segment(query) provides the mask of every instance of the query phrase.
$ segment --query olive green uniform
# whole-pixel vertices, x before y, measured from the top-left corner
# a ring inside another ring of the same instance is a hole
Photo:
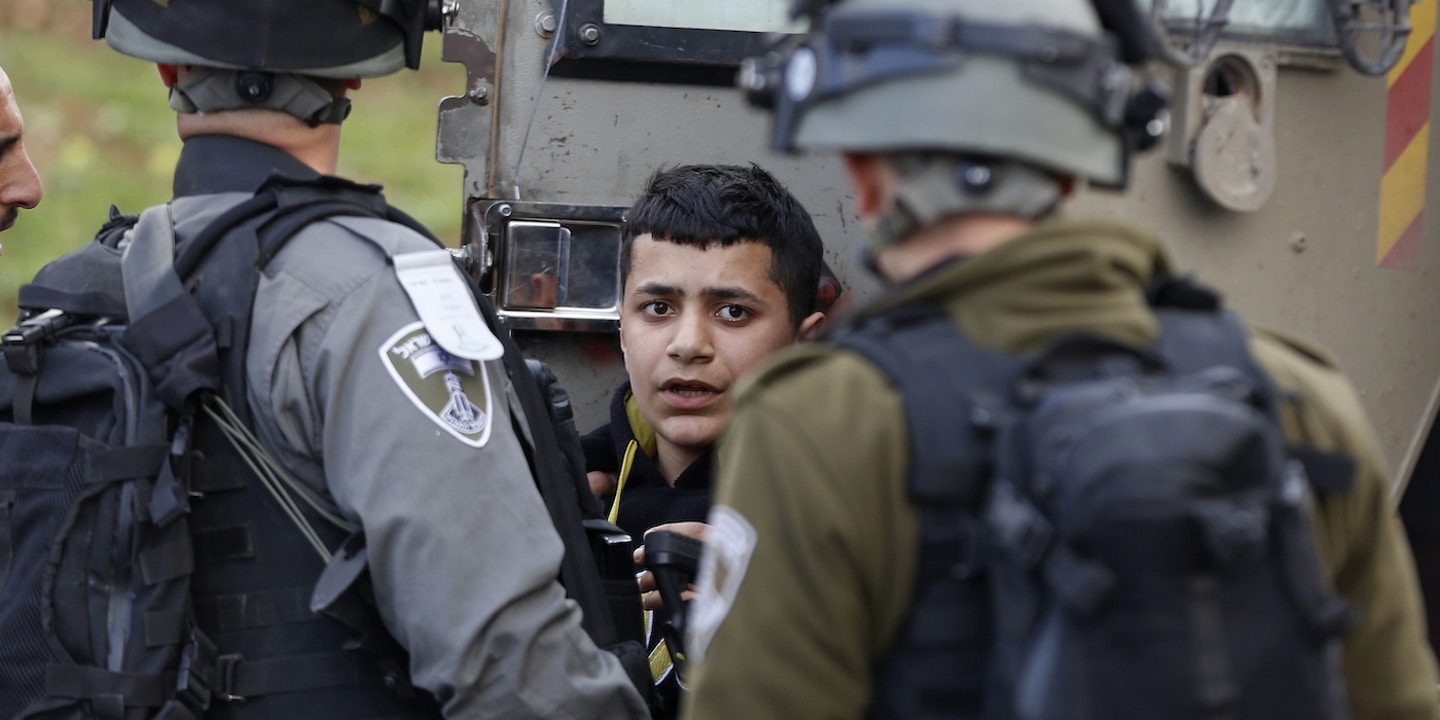
[[[735,418],[722,447],[713,523],[729,526],[714,552],[715,572],[694,609],[692,655],[699,656],[686,718],[851,718],[868,713],[875,669],[893,643],[910,609],[920,546],[918,513],[907,496],[907,440],[901,397],[876,368],[852,353],[819,344],[786,354],[755,374],[737,398]],[[1344,670],[1356,719],[1437,717],[1436,677],[1410,554],[1387,498],[1387,466],[1355,392],[1324,353],[1277,333],[1253,330],[1251,351],[1282,389],[1298,397],[1281,411],[1288,440],[1348,453],[1357,460],[1357,474],[1350,494],[1325,498],[1317,510],[1316,534],[1329,576],[1362,618],[1345,640]],[[912,301],[941,303],[965,334],[983,346],[1014,352],[1034,351],[1062,332],[1088,331],[1133,344],[1151,344],[1159,331],[1142,292],[1151,278],[1171,270],[1166,253],[1154,240],[1112,225],[1055,223],[1042,226],[981,256],[931,271],[861,313],[870,315]]]

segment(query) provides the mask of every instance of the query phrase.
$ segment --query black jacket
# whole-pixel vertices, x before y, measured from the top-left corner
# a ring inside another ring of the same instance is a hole
[[[628,448],[632,442],[637,444],[629,475],[616,481],[622,484],[619,513],[614,522],[641,544],[645,531],[660,524],[683,521],[705,521],[712,501],[713,450],[702,455],[681,473],[673,488],[664,479],[655,460],[642,449],[648,442],[653,448],[653,430],[646,425],[637,430],[632,425],[626,404],[632,403],[628,381],[619,387],[611,400],[611,421],[581,438],[587,471],[601,471],[619,474]],[[655,687],[660,705],[653,709],[653,718],[674,718],[678,710],[680,686],[666,655],[656,650],[663,636],[659,629],[667,619],[664,611],[657,611],[648,623],[647,649],[651,652],[651,666],[657,677]]]
[[[636,452],[629,477],[625,478],[617,524],[640,543],[645,531],[659,524],[683,521],[705,521],[711,504],[713,451],[702,454],[677,478],[674,488],[670,487],[660,472],[656,461],[642,450]],[[617,389],[612,397],[610,422],[590,432],[581,439],[587,470],[619,473],[629,442],[640,442],[627,414],[626,404],[630,396],[630,385],[627,381]],[[654,433],[647,427],[642,429],[642,434]]]

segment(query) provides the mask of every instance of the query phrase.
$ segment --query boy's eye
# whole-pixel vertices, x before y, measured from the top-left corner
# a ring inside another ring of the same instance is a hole
[[[664,315],[670,312],[671,308],[668,304],[662,301],[651,301],[642,305],[640,309],[643,314],[654,316]]]
[[[721,319],[729,321],[738,321],[746,319],[751,315],[750,311],[746,308],[742,306],[733,304],[727,304],[720,309],[718,314]]]

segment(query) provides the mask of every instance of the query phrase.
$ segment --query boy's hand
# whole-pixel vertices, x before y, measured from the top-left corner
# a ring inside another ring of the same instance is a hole
[[[703,522],[687,521],[659,525],[646,531],[646,535],[652,532],[661,530],[674,532],[693,537],[703,541],[707,540],[710,525]],[[658,591],[653,573],[647,570],[637,578],[640,591],[644,594],[643,607],[647,610],[654,610],[663,608],[663,601]],[[645,558],[643,545],[634,551],[634,559],[637,564],[644,565]],[[688,601],[694,594],[694,586],[692,583],[687,590],[682,593],[682,598]]]
[[[588,471],[587,478],[591,490],[598,496],[602,498],[607,498],[613,496],[617,488],[617,474],[609,473],[602,471]]]

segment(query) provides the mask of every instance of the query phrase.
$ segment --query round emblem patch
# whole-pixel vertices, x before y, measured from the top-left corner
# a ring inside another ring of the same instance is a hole
[[[714,505],[706,521],[710,526],[696,581],[697,593],[691,603],[688,620],[690,624],[686,652],[693,659],[701,658],[718,628],[727,615],[744,578],[757,538],[755,528],[737,511],[725,505]]]
[[[379,354],[388,372],[405,394],[425,416],[462,442],[475,447],[483,447],[489,439],[491,423],[491,394],[488,378],[481,363],[450,354],[434,341],[422,322],[415,322],[403,328],[389,338],[379,349]]]

